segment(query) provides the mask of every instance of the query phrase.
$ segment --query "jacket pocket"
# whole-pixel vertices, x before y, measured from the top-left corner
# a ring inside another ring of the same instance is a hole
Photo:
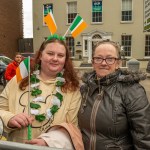
[[[106,150],[123,150],[120,146],[113,143],[110,144],[106,146]]]

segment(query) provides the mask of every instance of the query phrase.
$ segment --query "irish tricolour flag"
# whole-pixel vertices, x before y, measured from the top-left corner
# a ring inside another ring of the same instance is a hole
[[[27,58],[23,60],[20,64],[16,70],[16,74],[17,82],[21,81],[23,79],[28,76],[29,64],[29,58]]]
[[[73,22],[72,23],[70,27],[70,29],[71,33],[74,38],[84,30],[87,26],[86,22],[83,20],[83,18],[78,15],[77,15]]]
[[[50,13],[49,13],[44,17],[44,21],[47,25],[52,35],[53,34],[57,31],[56,21],[55,23],[55,21],[51,10]]]

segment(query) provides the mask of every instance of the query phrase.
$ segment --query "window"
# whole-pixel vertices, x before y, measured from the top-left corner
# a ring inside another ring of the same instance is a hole
[[[84,41],[84,51],[83,55],[84,57],[88,56],[88,40],[86,38]]]
[[[150,56],[150,35],[146,35],[145,40],[145,56]]]
[[[72,37],[66,37],[66,43],[70,52],[70,56],[73,57],[75,56],[75,45],[74,38]]]
[[[77,14],[77,2],[69,2],[67,3],[68,5],[68,24],[73,22],[73,21]]]
[[[122,21],[132,21],[132,0],[122,0]]]
[[[124,50],[125,56],[131,56],[131,40],[132,36],[130,35],[122,35],[121,40],[121,45],[123,46]]]
[[[43,18],[44,18],[44,16],[46,16],[50,12],[50,10],[53,12],[53,4],[45,4],[43,5]],[[45,22],[43,21],[43,25],[46,25]],[[43,20],[45,20],[43,19]]]
[[[88,44],[87,46],[88,42],[86,39],[85,42],[84,49],[87,50],[88,48]]]
[[[102,22],[102,0],[92,0],[92,22],[96,23],[97,22]]]

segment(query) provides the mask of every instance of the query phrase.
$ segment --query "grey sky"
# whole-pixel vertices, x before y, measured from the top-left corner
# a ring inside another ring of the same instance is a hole
[[[32,0],[23,0],[23,16],[24,20],[23,18],[24,26],[24,38],[33,38],[33,23],[32,19],[33,21],[32,16]]]

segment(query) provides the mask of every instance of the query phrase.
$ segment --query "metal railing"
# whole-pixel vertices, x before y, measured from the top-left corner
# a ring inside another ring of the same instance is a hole
[[[53,148],[42,146],[37,146],[33,145],[25,144],[14,142],[4,141],[0,141],[0,150],[66,150],[64,149]]]

